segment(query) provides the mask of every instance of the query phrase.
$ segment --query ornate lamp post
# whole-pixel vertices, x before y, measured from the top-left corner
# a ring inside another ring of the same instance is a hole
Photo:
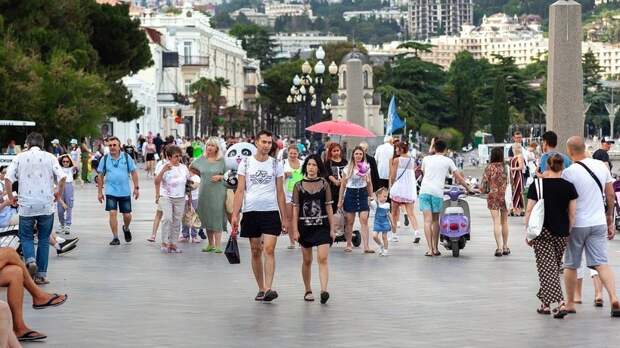
[[[321,46],[315,51],[315,58],[318,60],[314,67],[306,60],[301,67],[301,76],[297,75],[293,78],[293,84],[286,99],[288,104],[295,104],[296,114],[296,137],[300,138],[304,135],[306,127],[320,121],[324,104],[321,100],[321,95],[323,91],[324,83],[323,77],[326,69],[323,59],[325,58],[325,52]],[[327,70],[332,77],[337,74],[338,68],[335,62],[332,62]],[[314,71],[314,78],[311,76]]]

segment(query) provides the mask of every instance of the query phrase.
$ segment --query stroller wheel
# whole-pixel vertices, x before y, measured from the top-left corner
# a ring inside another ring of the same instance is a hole
[[[359,231],[358,230],[354,230],[352,234],[352,243],[355,247],[359,247],[361,243],[361,235]]]

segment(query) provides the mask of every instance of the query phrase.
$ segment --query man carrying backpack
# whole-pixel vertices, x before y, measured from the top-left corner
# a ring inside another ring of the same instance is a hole
[[[129,178],[130,174],[133,182],[133,193],[134,199],[139,199],[139,189],[138,174],[136,170],[136,166],[132,158],[125,153],[121,153],[121,144],[119,139],[115,136],[108,138],[108,145],[111,152],[101,158],[97,170],[98,201],[102,204],[104,200],[103,187],[105,185],[105,199],[106,205],[105,209],[109,212],[109,223],[113,236],[113,240],[108,244],[113,245],[119,245],[117,216],[119,209],[123,216],[123,231],[125,240],[128,244],[132,240],[132,236],[129,227],[131,220],[131,193],[129,185]]]

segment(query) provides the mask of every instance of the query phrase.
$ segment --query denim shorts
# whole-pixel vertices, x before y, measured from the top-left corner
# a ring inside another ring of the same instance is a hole
[[[131,197],[129,196],[121,197],[106,195],[106,206],[105,211],[119,211],[122,213],[131,213],[132,210],[131,205]]]
[[[579,269],[581,265],[582,255],[585,249],[586,263],[587,268],[593,268],[596,266],[608,264],[608,256],[607,225],[599,225],[598,226],[582,227],[572,227],[568,241],[568,245],[565,254],[564,267],[570,269]]]
[[[419,209],[422,211],[430,211],[433,213],[440,213],[443,207],[443,198],[424,193],[419,195],[418,199],[419,203]]]

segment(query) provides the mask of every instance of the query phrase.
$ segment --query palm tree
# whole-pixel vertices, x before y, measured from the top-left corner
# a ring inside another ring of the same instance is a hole
[[[219,107],[219,101],[221,94],[223,88],[230,88],[230,83],[226,78],[217,77],[213,80],[203,77],[190,86],[190,91],[194,98],[194,107],[200,120],[200,133],[203,135],[211,134],[212,130],[211,126],[213,122],[212,111],[215,110],[217,111]]]

